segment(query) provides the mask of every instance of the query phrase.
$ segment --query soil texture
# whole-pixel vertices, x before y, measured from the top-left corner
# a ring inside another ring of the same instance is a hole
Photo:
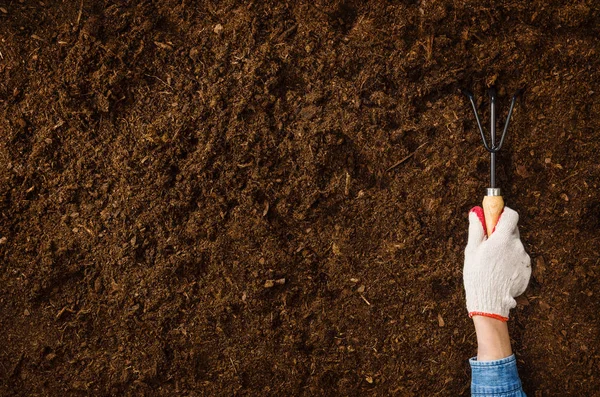
[[[524,388],[530,396],[595,396],[600,388],[599,300],[600,154],[600,10],[595,1],[355,1],[240,1],[0,0],[0,396],[211,396],[215,395],[342,396],[469,396],[470,369],[466,360],[476,353],[474,329],[465,309],[462,267],[469,208],[479,205],[488,183],[489,158],[483,148],[472,111],[460,88],[473,90],[486,127],[490,116],[485,89],[494,84],[499,88],[499,126],[506,118],[511,95],[519,88],[526,88],[514,111],[506,142],[498,157],[498,180],[508,206],[519,211],[521,236],[534,264],[530,285],[508,322]]]

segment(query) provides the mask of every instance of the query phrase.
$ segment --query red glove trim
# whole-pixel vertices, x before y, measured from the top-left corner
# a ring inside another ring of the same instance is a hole
[[[485,234],[486,230],[485,217],[484,212],[482,207],[478,206],[474,207],[469,211],[475,213],[479,219],[482,225]]]
[[[508,321],[508,317],[504,317],[497,314],[494,314],[482,312],[470,312],[469,315],[470,318],[477,315],[482,316],[489,317],[494,319],[499,320],[503,322],[507,322]]]

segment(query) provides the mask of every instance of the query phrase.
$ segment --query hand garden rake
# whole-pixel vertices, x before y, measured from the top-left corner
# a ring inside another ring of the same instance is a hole
[[[487,233],[489,237],[492,233],[504,208],[504,201],[501,193],[501,189],[497,187],[496,180],[496,154],[501,148],[504,142],[513,110],[517,99],[521,94],[523,90],[518,90],[513,96],[508,114],[501,137],[498,143],[496,141],[496,107],[497,93],[496,88],[493,86],[487,91],[490,98],[490,131],[489,142],[486,137],[480,120],[475,102],[474,96],[470,91],[462,90],[463,94],[468,97],[472,106],[473,110],[485,149],[490,153],[490,187],[486,189],[486,194],[483,200],[482,205],[484,211]]]

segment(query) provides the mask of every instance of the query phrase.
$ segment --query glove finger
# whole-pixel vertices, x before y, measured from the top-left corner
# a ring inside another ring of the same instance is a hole
[[[508,207],[504,207],[503,211],[490,238],[494,237],[495,235],[504,236],[517,233],[518,236],[518,230],[517,226],[519,218],[519,216],[517,212]]]
[[[477,206],[477,207],[472,208],[469,214],[469,223],[468,240],[467,247],[476,247],[482,243],[486,239],[485,224],[485,220],[483,210],[481,207]]]

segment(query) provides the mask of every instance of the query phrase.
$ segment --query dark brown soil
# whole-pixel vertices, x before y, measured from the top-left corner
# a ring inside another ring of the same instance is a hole
[[[500,89],[503,120],[510,96],[520,86],[528,89],[515,111],[505,147],[499,157],[499,179],[507,204],[521,213],[521,235],[534,261],[533,280],[509,323],[525,389],[530,396],[594,396],[600,388],[599,321],[600,131],[600,13],[594,1],[354,1],[179,1],[0,0],[0,394],[9,396],[114,395],[345,395],[456,396],[469,394],[470,369],[466,360],[476,352],[473,327],[466,313],[461,273],[469,209],[480,202],[488,179],[488,155],[482,148],[468,101],[457,92],[463,86],[480,95],[494,82]]]

